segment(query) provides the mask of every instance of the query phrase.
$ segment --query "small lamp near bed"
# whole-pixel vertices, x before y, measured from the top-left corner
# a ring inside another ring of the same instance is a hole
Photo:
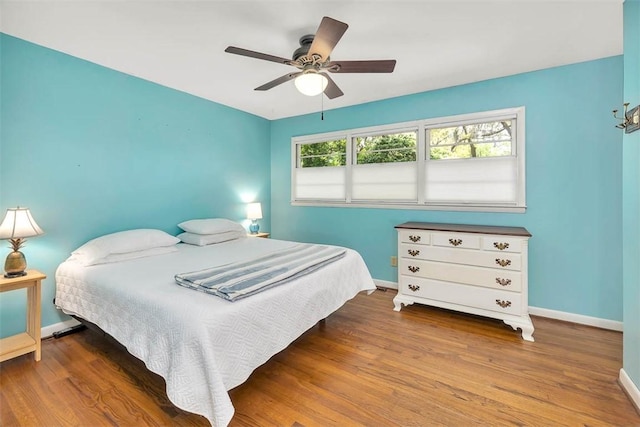
[[[249,203],[247,206],[247,218],[251,220],[251,223],[249,227],[250,234],[257,234],[259,230],[259,225],[257,222],[258,219],[262,219],[263,217],[262,215],[261,204],[256,202],[257,203]]]
[[[4,277],[9,278],[20,277],[26,275],[25,270],[27,266],[26,260],[24,254],[18,250],[23,246],[26,237],[31,237],[44,234],[43,230],[36,224],[28,208],[9,208],[4,219],[0,225],[0,239],[10,240],[13,251],[7,256],[4,268],[5,272]]]

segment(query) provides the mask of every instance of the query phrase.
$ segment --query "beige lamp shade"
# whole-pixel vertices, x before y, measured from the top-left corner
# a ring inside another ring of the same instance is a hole
[[[260,203],[249,203],[247,206],[247,218],[253,220],[257,219],[261,219],[263,218],[262,214],[261,205]]]
[[[12,239],[25,238],[44,234],[43,230],[40,228],[34,220],[28,208],[18,208],[9,208],[3,221],[0,225],[0,239]]]
[[[9,208],[3,221],[0,225],[0,239],[6,239],[10,240],[13,251],[7,257],[4,267],[5,273],[4,277],[9,278],[14,278],[26,275],[25,270],[27,266],[26,259],[23,253],[18,250],[23,246],[25,238],[44,234],[43,230],[36,224],[28,208],[17,208]]]

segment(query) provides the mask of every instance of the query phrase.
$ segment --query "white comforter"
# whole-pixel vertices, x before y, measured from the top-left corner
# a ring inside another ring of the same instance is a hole
[[[66,313],[77,315],[95,324],[126,346],[130,353],[144,361],[148,368],[166,379],[168,397],[179,408],[205,416],[213,426],[227,426],[235,412],[227,391],[244,382],[255,369],[287,346],[309,328],[336,310],[360,291],[376,289],[373,281],[360,255],[349,249],[345,257],[313,273],[256,295],[234,302],[179,286],[174,281],[175,274],[196,270],[260,256],[294,243],[269,239],[246,238],[203,247],[179,244],[177,252],[117,263],[84,267],[73,261],[62,262],[56,273],[56,305]]]

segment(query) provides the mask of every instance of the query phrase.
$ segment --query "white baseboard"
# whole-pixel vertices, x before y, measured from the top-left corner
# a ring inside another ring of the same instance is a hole
[[[636,385],[626,373],[624,369],[620,369],[619,380],[620,385],[629,397],[639,413],[640,411],[640,391]]]
[[[622,322],[576,314],[541,308],[529,306],[529,314],[534,315],[585,325],[622,332],[623,330],[623,324]]]
[[[387,288],[392,289],[398,289],[398,284],[395,282],[386,281],[377,279],[374,279],[374,282],[377,287]]]
[[[623,330],[623,323],[620,321],[616,321],[565,312],[529,306],[529,312],[530,314],[574,323],[622,332]],[[376,279],[374,279],[376,286],[393,289],[398,289],[398,283]]]
[[[68,320],[51,325],[41,328],[41,335],[42,339],[47,338],[53,335],[53,333],[67,328],[75,326],[81,323],[72,318]]]

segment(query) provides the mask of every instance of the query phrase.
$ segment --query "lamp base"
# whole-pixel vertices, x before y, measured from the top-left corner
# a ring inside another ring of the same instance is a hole
[[[20,277],[26,275],[25,270],[27,266],[26,260],[22,252],[16,250],[8,254],[6,259],[4,267],[5,273],[4,278],[11,278]]]
[[[256,220],[252,220],[252,222],[249,227],[249,230],[251,234],[257,234],[259,230],[259,225]]]
[[[4,276],[6,278],[15,278],[24,276],[28,275],[26,271],[21,271],[23,272],[11,273],[5,273]]]

